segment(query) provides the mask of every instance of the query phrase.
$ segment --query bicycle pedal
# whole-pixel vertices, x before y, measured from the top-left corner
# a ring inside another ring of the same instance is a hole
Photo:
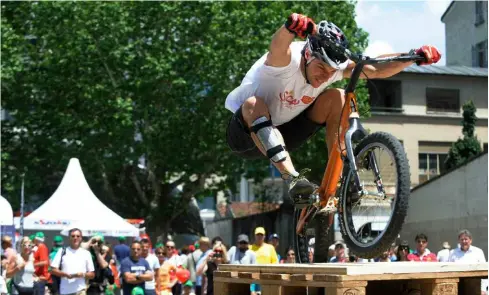
[[[338,198],[334,197],[331,197],[328,201],[325,207],[321,208],[320,213],[333,213],[337,211],[337,208]]]
[[[312,205],[313,201],[314,200],[313,195],[307,195],[297,194],[299,195],[294,195],[292,198],[294,205],[297,209],[302,209]]]

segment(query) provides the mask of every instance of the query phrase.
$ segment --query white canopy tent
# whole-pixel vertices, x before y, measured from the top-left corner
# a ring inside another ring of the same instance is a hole
[[[13,217],[13,212],[12,208],[10,204],[4,197],[0,196],[0,226],[5,225],[12,225],[14,224]]]
[[[117,236],[121,235],[134,237],[139,235],[139,230],[110,209],[97,198],[91,190],[84,176],[78,159],[71,158],[67,169],[59,186],[52,196],[37,209],[28,216],[24,218],[24,229],[31,230],[55,230],[59,231],[63,230],[62,234],[66,234],[69,229],[76,227],[82,230],[84,235],[89,235],[93,232],[98,232],[107,236]]]

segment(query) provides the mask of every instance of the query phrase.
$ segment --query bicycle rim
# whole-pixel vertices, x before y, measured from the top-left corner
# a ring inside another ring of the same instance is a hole
[[[389,147],[379,142],[372,142],[361,149],[356,156],[359,175],[364,189],[369,192],[374,193],[384,190],[385,196],[376,196],[370,195],[358,197],[354,192],[353,175],[351,171],[347,175],[344,183],[346,186],[342,193],[343,195],[341,199],[344,212],[343,217],[344,229],[350,240],[357,248],[366,248],[375,247],[383,238],[386,233],[393,218],[397,201],[398,181],[397,176],[398,176],[395,156]],[[369,159],[369,152],[373,153],[381,178],[381,186],[375,181],[376,177],[374,170]]]

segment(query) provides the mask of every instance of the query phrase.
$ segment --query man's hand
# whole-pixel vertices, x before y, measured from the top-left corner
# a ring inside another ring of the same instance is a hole
[[[288,18],[285,24],[285,28],[290,32],[303,39],[307,37],[307,35],[311,34],[315,34],[316,30],[316,25],[313,20],[303,15],[295,13],[292,13]]]
[[[433,63],[437,63],[440,59],[441,58],[441,54],[439,52],[436,48],[436,47],[429,45],[425,45],[420,48],[416,50],[416,54],[425,57],[425,61],[418,61],[417,63],[418,67],[420,65],[429,65]]]

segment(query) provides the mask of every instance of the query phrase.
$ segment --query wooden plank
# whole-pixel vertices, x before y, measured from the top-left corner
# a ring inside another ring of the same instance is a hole
[[[365,275],[353,275],[349,276],[345,275],[329,275],[325,276],[325,281],[354,281],[363,280],[368,281],[391,280],[400,280],[423,279],[448,278],[476,277],[483,278],[488,276],[488,271],[473,271],[471,272],[454,272],[432,273],[417,273],[399,274]]]
[[[361,275],[394,274],[425,273],[456,272],[488,271],[488,267],[487,263],[475,263],[469,264],[453,263],[431,262],[397,262],[395,263],[385,263],[381,264],[375,263],[337,263],[315,264],[276,264],[254,265],[220,265],[218,270],[225,271],[262,272],[272,273],[295,274],[322,274],[345,275]]]
[[[238,274],[238,278],[253,279],[258,279],[260,278],[260,274],[258,273],[243,272],[239,272]]]
[[[260,279],[263,280],[280,280],[278,281],[285,280],[289,280],[290,276],[290,274],[284,274],[266,273],[261,273],[260,275]]]
[[[273,285],[261,284],[261,294],[264,295],[284,295],[283,290],[283,286],[279,285]]]
[[[415,282],[420,284],[421,295],[458,295],[458,279],[434,279],[432,280],[420,280]]]
[[[294,274],[290,275],[290,280],[293,281],[311,281],[313,279],[313,275],[311,274]]]
[[[256,283],[262,285],[262,284],[273,285],[291,286],[314,287],[329,287],[348,286],[350,282],[337,282],[315,281],[301,281],[279,280],[267,280],[259,279],[261,280],[247,279],[238,279],[232,278],[214,277],[214,282],[223,282],[235,284],[247,284]],[[359,284],[365,286],[368,282],[364,282],[364,284]]]

